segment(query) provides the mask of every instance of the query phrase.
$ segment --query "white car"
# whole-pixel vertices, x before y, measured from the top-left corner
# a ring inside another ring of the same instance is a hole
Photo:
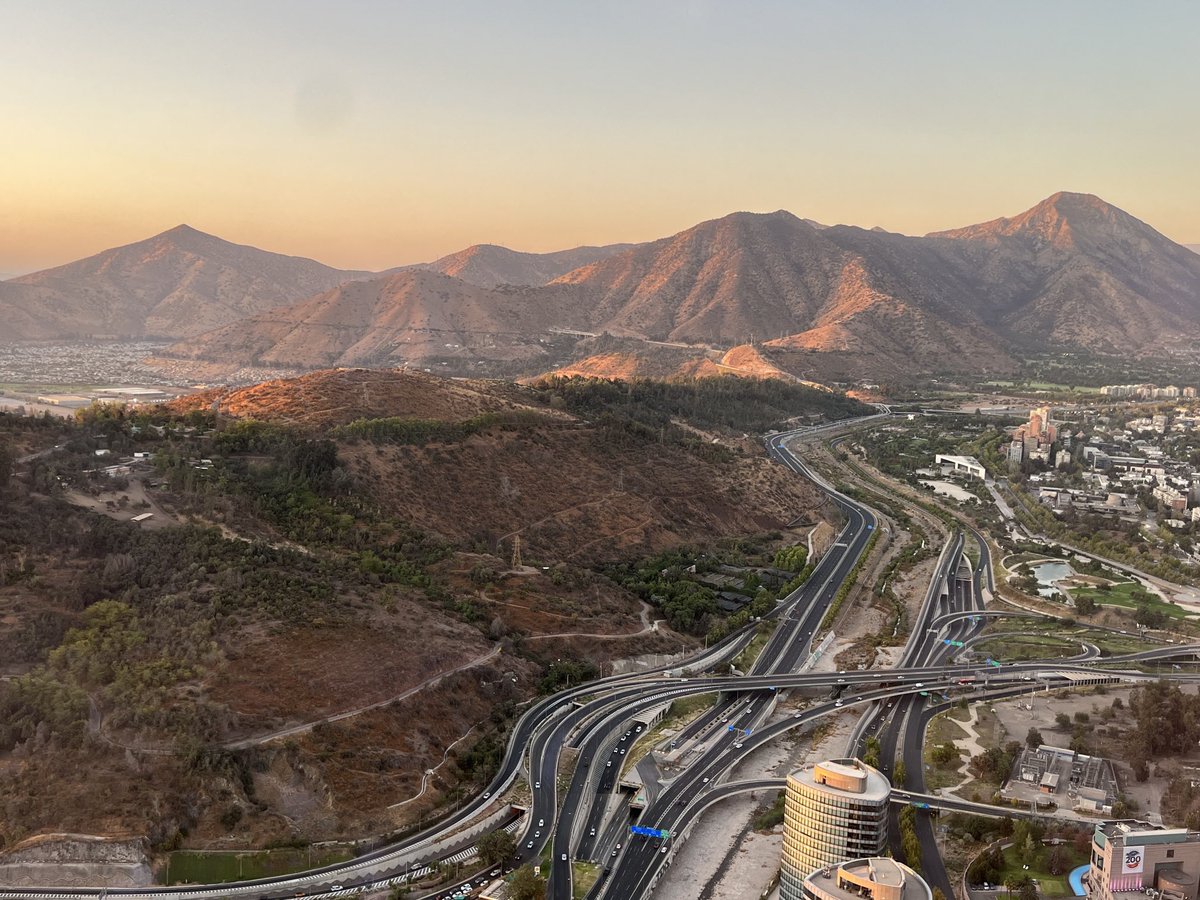
[[[561,861],[567,861],[567,855],[568,854],[565,853],[561,854]]]
[[[541,785],[540,786],[540,781],[536,781],[534,785],[535,789],[540,789]]]
[[[844,705],[842,699],[841,701],[840,699],[836,701],[835,706],[837,707],[841,707]]]

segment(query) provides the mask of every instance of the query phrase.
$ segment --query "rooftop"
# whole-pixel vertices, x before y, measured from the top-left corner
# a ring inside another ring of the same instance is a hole
[[[892,859],[879,857],[846,861],[835,868],[827,867],[816,871],[805,880],[806,885],[816,896],[839,900],[929,900],[931,892],[927,884],[913,869]]]
[[[866,800],[885,800],[890,796],[891,786],[887,778],[878,770],[854,758],[841,758],[805,766],[793,772],[791,777],[802,784],[823,790],[851,794]]]

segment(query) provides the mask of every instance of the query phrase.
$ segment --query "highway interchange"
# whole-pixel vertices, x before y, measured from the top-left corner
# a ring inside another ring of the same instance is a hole
[[[996,808],[925,795],[922,747],[928,719],[963,696],[978,699],[1011,695],[1080,678],[1139,680],[1152,677],[1131,667],[1139,661],[1197,654],[1200,647],[1176,645],[1101,661],[1086,646],[1078,658],[997,666],[953,665],[947,661],[984,628],[984,590],[993,588],[988,544],[979,533],[959,530],[944,549],[901,660],[894,669],[841,672],[806,672],[829,605],[882,524],[873,511],[839,491],[788,447],[793,441],[820,439],[840,429],[887,416],[886,407],[875,417],[769,436],[765,444],[771,458],[814,482],[840,508],[845,524],[806,582],[767,615],[777,624],[749,671],[743,674],[708,675],[728,666],[756,635],[754,622],[686,662],[663,670],[602,678],[535,701],[514,727],[498,774],[480,795],[432,827],[348,862],[290,876],[220,885],[116,889],[0,889],[0,898],[92,898],[102,895],[169,900],[224,897],[275,898],[305,895],[347,895],[366,888],[385,888],[421,878],[437,860],[473,858],[473,836],[464,831],[520,781],[528,782],[528,809],[519,819],[494,822],[514,832],[518,852],[505,868],[531,863],[542,866],[551,899],[572,898],[575,860],[594,861],[602,873],[587,897],[626,900],[648,897],[689,829],[714,804],[741,791],[781,789],[780,778],[727,782],[735,766],[762,745],[849,707],[861,712],[845,753],[860,756],[869,738],[879,740],[884,772],[892,774],[892,759],[903,759],[909,788],[892,799],[986,814]],[[715,692],[718,700],[678,735],[671,778],[652,781],[643,789],[644,808],[634,808],[630,791],[620,787],[627,756],[657,710],[677,699]],[[953,892],[938,853],[929,816],[917,816],[925,876],[949,897]],[[798,690],[825,695],[781,719],[775,706],[783,693]],[[669,832],[668,840],[631,835],[629,829],[633,823]],[[454,897],[463,882],[410,896]],[[979,562],[972,567],[963,549],[969,539],[979,548]]]

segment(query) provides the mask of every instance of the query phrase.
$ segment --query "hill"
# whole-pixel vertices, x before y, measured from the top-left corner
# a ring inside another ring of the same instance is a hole
[[[274,421],[312,431],[343,425],[362,418],[401,417],[458,423],[489,413],[530,410],[529,399],[518,387],[502,382],[452,380],[411,370],[365,369],[322,370],[294,378],[274,380],[239,389],[221,388],[192,394],[161,405],[176,414],[215,411],[230,417]]]
[[[488,290],[436,272],[412,269],[364,281],[349,282],[296,305],[258,315],[169,348],[167,354],[181,358],[299,369],[363,365],[390,366],[436,359],[454,359],[462,372],[479,360],[498,362],[518,360],[523,364],[547,356],[543,336],[555,325],[568,325],[573,319],[572,308],[562,302],[562,291],[515,288]]]
[[[815,489],[732,432],[804,413],[846,415],[861,409],[851,401],[778,382],[724,378],[675,385],[568,380],[531,386],[451,380],[403,371],[331,370],[244,390],[210,393],[176,405],[90,408],[73,421],[0,415],[0,459],[57,447],[0,484],[0,844],[47,832],[145,835],[156,845],[207,847],[217,839],[243,846],[367,837],[416,823],[467,786],[480,791],[523,703],[566,678],[589,677],[614,658],[684,649],[726,622],[711,591],[688,581],[677,597],[636,596],[608,577],[609,565],[691,546],[767,565],[778,547],[804,540],[787,526],[798,517],[810,525],[838,515]],[[117,460],[147,454],[119,478],[90,471],[101,444]],[[529,567],[509,572],[508,560],[518,536]],[[129,520],[143,508],[154,515],[140,525]]]
[[[184,338],[256,313],[297,301],[367,273],[340,271],[309,259],[281,255],[227,242],[183,224],[159,235],[68,264],[19,277],[0,286],[0,306],[13,325],[4,329],[5,340],[32,340],[102,337]]]
[[[596,247],[586,246],[560,251],[541,253],[522,252],[491,244],[481,244],[472,246],[429,263],[413,267],[434,271],[457,278],[480,287],[491,288],[503,285],[532,286],[543,285],[575,269],[631,248],[632,244],[618,244]]]

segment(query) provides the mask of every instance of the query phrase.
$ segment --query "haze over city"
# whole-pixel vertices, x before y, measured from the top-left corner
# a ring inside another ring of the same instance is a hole
[[[0,153],[0,272],[13,275],[64,262],[186,223],[226,238],[347,268],[373,269],[426,260],[480,241],[534,251],[655,238],[736,210],[788,209],[800,216],[918,234],[1016,213],[1059,189],[1097,193],[1183,243],[1200,241],[1200,175],[1193,159],[1200,139],[1193,37],[1200,29],[1200,9],[1187,2],[1155,3],[1152,16],[1127,3],[746,3],[685,2],[572,4],[463,2],[446,5],[293,2],[174,5],[120,1],[101,5],[10,4],[5,11],[0,116],[9,137]]]

